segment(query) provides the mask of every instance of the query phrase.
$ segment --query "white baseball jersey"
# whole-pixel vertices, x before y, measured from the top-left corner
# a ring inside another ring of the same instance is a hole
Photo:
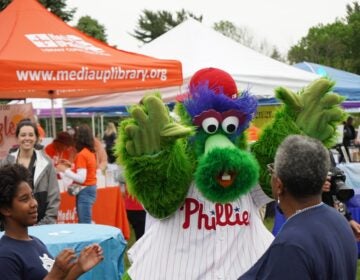
[[[203,197],[194,185],[192,185],[183,206],[172,216],[166,219],[154,221],[141,239],[136,242],[127,253],[132,264],[128,271],[133,280],[148,279],[164,280],[189,279],[193,280],[222,279],[236,279],[250,268],[268,248],[274,237],[265,227],[260,217],[259,212],[250,194],[245,195],[233,202],[224,204],[210,202]]]

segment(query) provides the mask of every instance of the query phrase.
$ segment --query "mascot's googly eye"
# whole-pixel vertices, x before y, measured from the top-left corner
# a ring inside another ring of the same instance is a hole
[[[206,118],[203,120],[201,125],[205,132],[210,133],[208,134],[213,134],[217,132],[219,126],[219,122],[216,118],[212,117],[208,117],[210,118]]]
[[[238,117],[234,116],[230,116],[228,117],[227,117],[223,120],[221,126],[222,124],[222,129],[228,134],[232,134],[236,132],[239,125],[239,121]]]

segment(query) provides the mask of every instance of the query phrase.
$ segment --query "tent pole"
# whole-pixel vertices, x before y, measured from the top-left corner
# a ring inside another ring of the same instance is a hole
[[[101,139],[103,137],[104,133],[104,116],[102,113],[100,117],[101,119]]]
[[[62,108],[62,125],[63,131],[67,131],[67,124],[66,113],[65,108]]]
[[[92,126],[93,136],[95,137],[96,136],[95,125],[95,115],[93,112],[92,117]]]
[[[51,113],[52,123],[52,127],[53,137],[56,138],[56,130],[55,115],[54,104],[54,100],[55,99],[51,98]]]
[[[51,111],[52,127],[52,134],[53,138],[56,138],[56,126],[55,119],[54,104],[54,100],[53,96],[55,92],[54,90],[49,90],[48,92],[50,100],[51,100]]]

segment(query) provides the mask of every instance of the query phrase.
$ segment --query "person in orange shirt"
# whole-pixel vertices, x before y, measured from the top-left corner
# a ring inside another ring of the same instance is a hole
[[[53,142],[47,145],[44,150],[45,150],[46,154],[52,159],[55,166],[62,160],[66,160],[72,163],[74,160],[76,154],[76,150],[73,144],[73,139],[71,135],[67,132],[63,131],[64,132],[59,132],[57,136],[53,141]]]
[[[257,141],[260,135],[261,130],[253,124],[250,124],[250,126],[247,131],[248,131],[248,139],[250,142],[254,142]]]
[[[75,184],[81,185],[81,190],[76,196],[76,207],[79,223],[92,223],[92,208],[96,198],[96,180],[97,182],[96,173],[97,165],[94,144],[94,138],[91,130],[89,126],[85,124],[78,126],[75,136],[75,147],[78,152],[75,157],[73,170],[68,161],[61,161],[56,167],[59,172],[64,172],[64,176],[65,176],[73,180]]]

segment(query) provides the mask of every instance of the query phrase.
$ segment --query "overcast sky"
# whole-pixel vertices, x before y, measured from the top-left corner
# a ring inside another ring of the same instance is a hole
[[[128,34],[133,32],[142,10],[147,9],[153,11],[164,10],[174,12],[183,9],[193,13],[197,16],[202,15],[204,24],[210,26],[221,20],[228,20],[238,26],[247,28],[256,40],[266,39],[272,45],[277,46],[280,51],[284,53],[306,35],[309,28],[321,24],[333,23],[336,18],[343,18],[346,14],[346,4],[350,4],[352,0],[220,0],[132,0],[128,1],[112,0],[67,0],[67,8],[77,8],[75,19],[71,24],[75,24],[81,16],[89,15],[105,26],[108,37],[108,43],[117,45],[119,49],[132,50],[140,43]]]

